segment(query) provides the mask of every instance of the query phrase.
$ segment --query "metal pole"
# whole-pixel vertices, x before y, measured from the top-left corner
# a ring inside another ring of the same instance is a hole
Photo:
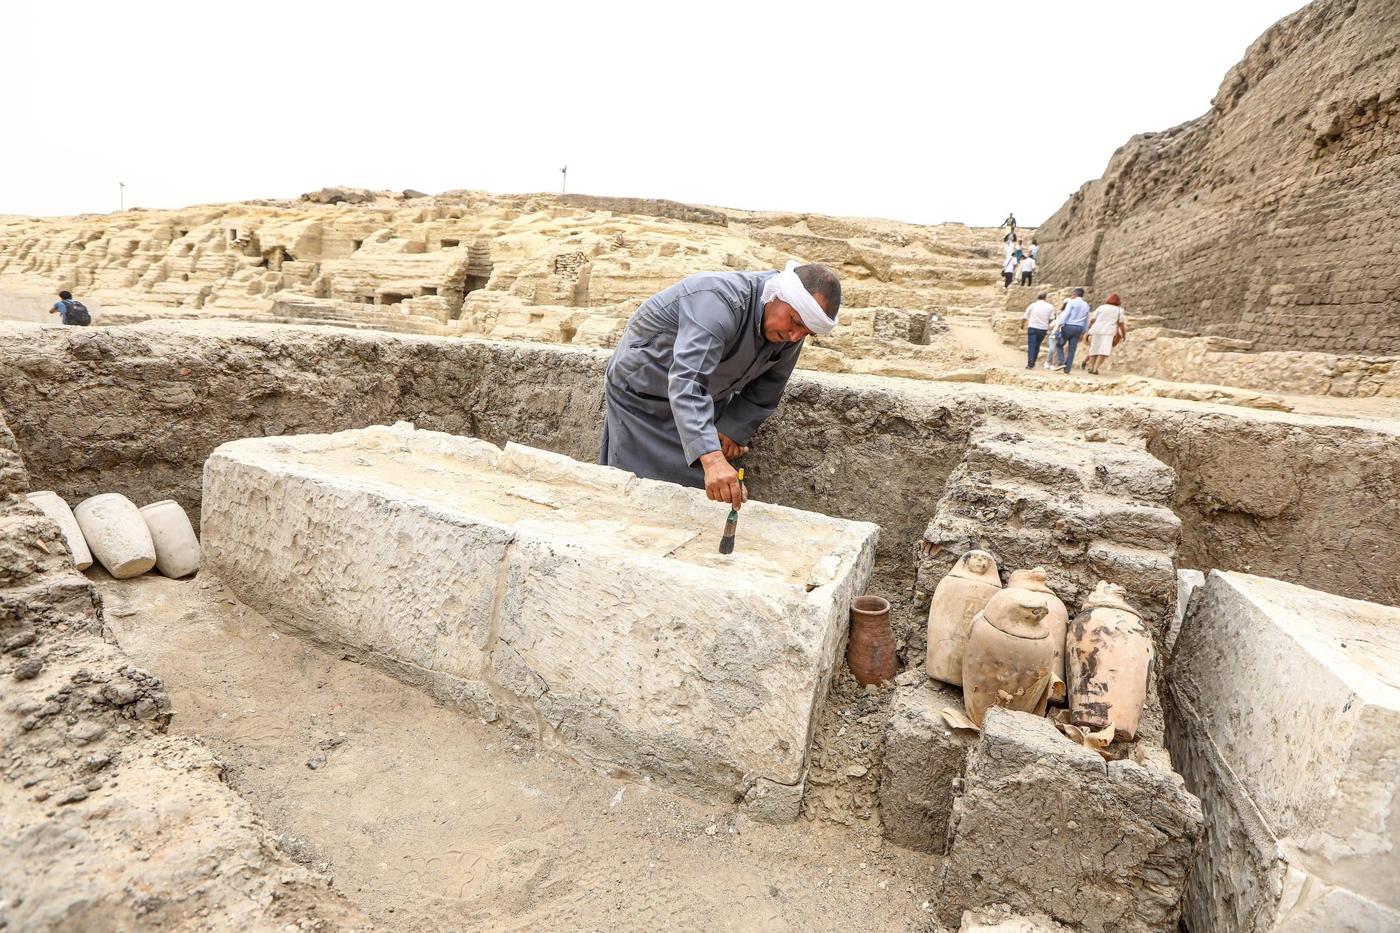
[[[566,189],[567,173],[567,164],[560,168],[561,176],[561,194],[565,193]]]
[[[124,194],[125,182],[119,182],[120,202],[120,210],[124,212]]]

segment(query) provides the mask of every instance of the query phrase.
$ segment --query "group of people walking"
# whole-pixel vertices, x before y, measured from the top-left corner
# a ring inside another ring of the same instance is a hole
[[[1121,298],[1116,294],[1110,294],[1102,305],[1092,311],[1084,296],[1084,288],[1074,288],[1071,298],[1064,302],[1058,312],[1047,299],[1048,293],[1042,290],[1023,314],[1027,338],[1027,369],[1035,369],[1042,345],[1046,347],[1045,367],[1049,369],[1062,368],[1065,373],[1071,373],[1079,341],[1088,335],[1088,354],[1081,367],[1096,376],[1115,346],[1124,339],[1127,329]]]
[[[1018,274],[1021,286],[1031,286],[1037,265],[1038,245],[1033,237],[1028,248],[1020,246],[1013,231],[1004,238],[1005,249],[1003,273],[1006,289],[1016,281]]]

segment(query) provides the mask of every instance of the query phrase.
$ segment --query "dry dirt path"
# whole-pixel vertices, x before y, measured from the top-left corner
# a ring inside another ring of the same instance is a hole
[[[277,630],[208,577],[185,582],[147,576],[130,581],[98,580],[118,642],[134,661],[166,680],[177,713],[172,730],[201,735],[228,766],[228,780],[279,833],[292,855],[333,875],[336,887],[386,928],[401,930],[501,929],[932,930],[937,928],[925,907],[935,883],[939,860],[887,845],[868,829],[847,830],[820,822],[769,827],[739,818],[729,806],[699,804],[638,781],[601,776],[560,755],[463,715],[373,669],[338,659]]]

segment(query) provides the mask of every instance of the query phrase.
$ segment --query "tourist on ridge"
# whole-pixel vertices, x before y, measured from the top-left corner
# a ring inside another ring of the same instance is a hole
[[[1008,289],[1014,280],[1017,266],[1019,261],[1015,254],[1007,255],[1003,268],[1003,274],[1005,282],[1004,287]]]
[[[73,299],[71,293],[66,290],[58,291],[59,300],[49,309],[49,313],[59,313],[61,323],[65,325],[80,326],[88,326],[91,322],[90,313],[84,304]]]
[[[1051,320],[1055,313],[1054,306],[1047,301],[1047,293],[1043,291],[1038,294],[1037,299],[1029,305],[1023,315],[1027,337],[1027,369],[1034,369],[1042,345],[1050,329]]]
[[[1088,326],[1089,346],[1086,367],[1091,374],[1098,374],[1104,360],[1110,356],[1113,348],[1126,334],[1126,319],[1121,306],[1121,298],[1116,294],[1109,294],[1105,303],[1094,310]]]
[[[756,428],[775,411],[808,334],[827,335],[834,329],[841,301],[840,281],[834,272],[822,265],[789,263],[783,271],[704,273],[689,276],[645,301],[631,316],[604,373],[605,418],[599,462],[648,478],[705,489],[709,499],[739,508],[747,497],[730,461],[742,457]]]
[[[1014,241],[1017,225],[1017,223],[1013,212],[1009,212],[1007,218],[1002,223],[1003,226],[1009,227],[1010,235]]]
[[[1084,288],[1074,288],[1072,297],[1067,303],[1059,318],[1059,335],[1056,342],[1057,351],[1063,350],[1063,371],[1067,374],[1071,372],[1078,343],[1085,332],[1090,316],[1090,307],[1083,297]]]
[[[1026,256],[1022,262],[1020,268],[1020,285],[1029,287],[1032,283],[1033,275],[1036,268],[1036,261],[1033,256]]]

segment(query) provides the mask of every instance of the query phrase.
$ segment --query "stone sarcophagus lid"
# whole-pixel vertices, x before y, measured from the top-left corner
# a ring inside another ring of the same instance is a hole
[[[489,720],[502,719],[586,760],[665,778],[694,794],[749,800],[758,815],[796,816],[813,727],[845,637],[849,606],[870,575],[878,527],[752,501],[743,508],[734,554],[717,553],[728,506],[708,501],[703,493],[539,450],[426,431],[403,424],[330,434],[248,439],[222,444],[205,466],[202,523],[205,567],[276,624],[363,659]]]

